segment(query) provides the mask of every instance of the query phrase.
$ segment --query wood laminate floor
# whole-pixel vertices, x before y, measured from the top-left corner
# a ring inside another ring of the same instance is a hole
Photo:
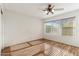
[[[1,53],[2,51],[2,56],[79,56],[79,48],[74,46],[69,45],[57,42],[45,39],[40,39],[32,41],[19,44],[8,47],[7,47],[3,49],[2,49]]]

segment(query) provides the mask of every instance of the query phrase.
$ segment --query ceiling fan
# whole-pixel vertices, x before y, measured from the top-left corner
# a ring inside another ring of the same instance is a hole
[[[54,9],[55,5],[51,6],[53,5],[49,4],[48,7],[43,10],[44,11],[45,11],[47,15],[50,13],[54,14],[54,11],[63,10],[65,9],[63,8]]]

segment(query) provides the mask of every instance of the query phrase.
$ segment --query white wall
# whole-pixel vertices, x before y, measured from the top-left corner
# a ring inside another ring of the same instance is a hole
[[[42,20],[35,18],[34,18],[30,16],[25,15],[23,14],[8,10],[4,10],[4,15],[2,17],[2,21],[3,19],[2,24],[3,22],[3,26],[4,32],[3,30],[4,34],[4,38],[3,43],[4,41],[3,45],[4,43],[3,47],[5,47],[13,45],[20,43],[26,42],[29,41],[38,39],[42,38]]]
[[[74,16],[76,17],[74,23],[75,28],[74,29],[74,35],[72,36],[61,36],[63,35],[59,36],[61,35],[56,35],[44,33],[44,38],[56,41],[68,44],[79,47],[79,10],[74,10],[76,11],[73,11],[59,15],[49,18],[43,21],[47,21],[61,19],[66,18]]]

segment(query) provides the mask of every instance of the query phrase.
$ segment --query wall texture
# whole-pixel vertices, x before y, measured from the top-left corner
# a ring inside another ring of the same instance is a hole
[[[20,43],[21,43],[33,40],[37,39],[42,38],[42,20],[36,18],[30,17],[32,16],[28,16],[23,14],[8,10],[4,10],[4,15],[2,17],[2,23],[3,27],[2,25],[3,29],[3,37],[4,35],[3,42],[3,47],[5,47],[13,45]]]
[[[74,27],[75,25],[73,32],[74,30],[74,35],[72,36],[67,36],[57,35],[53,35],[53,33],[51,34],[52,33],[48,34],[44,32],[44,38],[45,38],[56,41],[68,44],[79,47],[79,10],[74,10],[76,11],[73,11],[59,15],[46,19],[45,21],[56,20],[70,17],[75,16],[74,23]]]

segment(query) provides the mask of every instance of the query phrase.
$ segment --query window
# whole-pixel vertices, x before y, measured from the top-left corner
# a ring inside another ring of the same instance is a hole
[[[50,34],[54,33],[52,34],[58,34],[59,33],[60,25],[59,21],[55,21],[51,22],[45,23],[45,29],[46,33],[52,33]]]
[[[50,33],[51,31],[51,25],[46,25],[46,33]]]
[[[74,35],[73,34],[74,25],[73,27],[73,21],[75,17],[69,17],[71,18],[66,18],[58,20],[54,20],[46,22],[45,25],[45,32],[50,34],[57,35],[70,36]]]
[[[74,29],[73,24],[73,19],[71,18],[69,19],[63,20],[62,23],[62,35],[68,36],[66,35],[71,36],[73,35],[73,27]]]

